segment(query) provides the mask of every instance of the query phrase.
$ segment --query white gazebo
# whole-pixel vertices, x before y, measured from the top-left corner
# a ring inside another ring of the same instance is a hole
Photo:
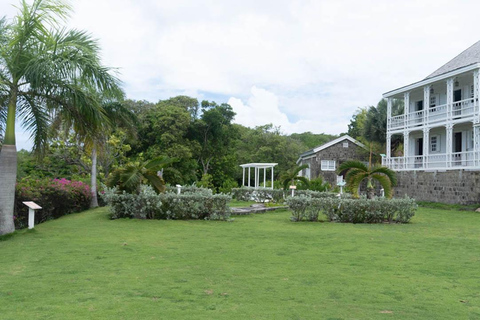
[[[274,175],[274,167],[279,163],[250,163],[246,164],[239,165],[243,168],[242,185],[250,187],[251,185],[251,168],[254,168],[254,183],[253,187],[259,188],[260,184],[261,169],[263,169],[263,185],[265,189],[266,183],[266,178],[267,174],[266,173],[267,169],[271,169],[271,189],[273,189]],[[246,168],[248,168],[248,179],[246,184],[245,178]]]

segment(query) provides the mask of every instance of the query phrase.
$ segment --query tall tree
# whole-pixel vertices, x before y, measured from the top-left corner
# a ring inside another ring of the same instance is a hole
[[[201,175],[211,174],[213,178],[213,182],[216,187],[220,186],[223,180],[222,173],[226,170],[235,166],[234,148],[233,143],[237,135],[236,129],[231,123],[235,115],[230,105],[224,103],[219,105],[214,102],[202,101],[202,113],[200,118],[193,123],[190,133],[191,139],[197,141],[199,145],[198,160],[201,166]]]
[[[45,145],[51,116],[57,112],[63,113],[65,118],[70,120],[75,130],[84,132],[95,131],[101,123],[107,120],[98,100],[91,92],[101,92],[104,96],[120,94],[119,80],[110,73],[110,69],[101,65],[98,44],[86,32],[77,30],[67,30],[60,25],[70,15],[71,7],[63,0],[34,0],[31,5],[25,0],[21,0],[19,8],[19,12],[11,23],[4,18],[0,20],[0,90],[1,114],[7,114],[3,118],[5,131],[3,145],[0,155],[0,235],[14,232],[13,215],[17,160],[16,156],[15,125],[16,119],[20,119],[24,127],[31,132],[34,143],[34,149],[38,151]]]

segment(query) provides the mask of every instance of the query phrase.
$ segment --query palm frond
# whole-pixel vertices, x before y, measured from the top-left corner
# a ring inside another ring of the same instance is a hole
[[[392,170],[386,167],[382,166],[376,166],[372,168],[371,172],[372,174],[377,173],[383,174],[384,175],[388,177],[391,182],[392,186],[396,186],[397,182],[396,173]]]

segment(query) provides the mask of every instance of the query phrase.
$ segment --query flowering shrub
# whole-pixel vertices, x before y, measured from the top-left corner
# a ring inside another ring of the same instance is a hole
[[[297,197],[291,197],[287,198],[287,203],[292,211],[291,221],[300,221],[304,220],[311,221],[318,221],[318,217],[320,213],[324,213],[329,221],[339,222],[362,223],[382,223],[386,222],[391,223],[408,223],[414,215],[417,208],[415,200],[407,197],[399,199],[390,199],[380,198],[372,200],[362,199],[316,198],[305,196],[299,196]]]
[[[73,181],[62,178],[61,179],[42,178],[44,179],[23,179],[16,184],[15,205],[15,224],[17,229],[28,226],[28,208],[21,202],[28,201],[33,201],[43,208],[35,212],[35,224],[41,223],[48,220],[57,218],[68,214],[85,210],[89,208],[91,197],[90,187],[86,184],[80,181]]]

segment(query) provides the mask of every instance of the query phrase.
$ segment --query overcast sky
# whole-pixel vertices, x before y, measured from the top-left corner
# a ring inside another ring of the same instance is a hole
[[[284,133],[306,132],[337,134],[347,131],[347,124],[357,108],[377,104],[383,93],[422,79],[465,49],[480,39],[477,34],[480,1],[406,0],[395,1],[341,0],[316,1],[272,0],[174,0],[78,0],[71,2],[75,9],[68,26],[89,31],[101,43],[104,65],[118,68],[128,98],[153,102],[178,95],[188,95],[197,98],[229,103],[237,114],[235,122],[251,127],[271,123],[281,127]],[[14,17],[19,0],[0,0],[0,15]],[[24,133],[17,135],[18,148],[29,147]]]

